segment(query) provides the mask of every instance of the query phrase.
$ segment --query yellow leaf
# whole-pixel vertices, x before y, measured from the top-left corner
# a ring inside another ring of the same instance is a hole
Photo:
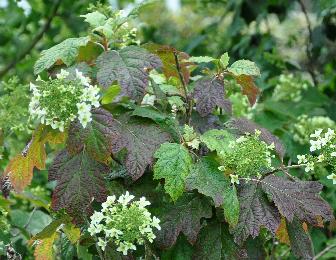
[[[52,233],[54,234],[49,237],[38,241],[38,245],[35,248],[34,254],[35,258],[35,260],[50,260],[54,259],[53,245],[56,240],[58,237],[58,233]]]
[[[81,234],[80,233],[80,229],[76,227],[71,223],[68,223],[64,225],[63,230],[69,240],[72,244],[75,244],[79,239]]]
[[[31,183],[34,167],[40,170],[45,168],[46,155],[45,148],[45,143],[47,142],[55,144],[64,142],[66,135],[63,133],[59,133],[52,130],[46,126],[39,126],[35,131],[31,140],[22,152],[22,153],[12,158],[5,170],[3,176],[9,176],[11,183],[16,191],[20,192],[27,186]]]
[[[290,245],[290,242],[288,233],[287,229],[286,222],[285,218],[281,218],[281,221],[279,226],[276,232],[276,236],[280,242],[285,244]]]

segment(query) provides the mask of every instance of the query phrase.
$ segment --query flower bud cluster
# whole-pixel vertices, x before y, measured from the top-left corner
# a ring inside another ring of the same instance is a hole
[[[190,148],[198,150],[199,148],[200,143],[201,143],[199,138],[194,130],[195,129],[191,126],[185,125],[184,128],[183,138],[186,143]]]
[[[256,130],[254,135],[246,134],[240,137],[234,141],[230,142],[228,150],[220,152],[219,157],[220,155],[221,165],[219,169],[229,174],[231,178],[231,182],[239,184],[239,178],[248,178],[253,176],[260,177],[263,171],[272,169],[272,158],[276,157],[272,153],[274,149],[274,144],[269,145],[267,144],[259,138],[261,133],[260,131]]]
[[[307,89],[308,89],[308,83],[304,81],[301,77],[295,76],[292,74],[283,74],[279,76],[277,85],[276,86],[273,93],[273,99],[277,101],[288,101],[299,102],[302,98],[302,92]]]
[[[136,250],[136,245],[142,245],[148,240],[151,244],[156,237],[153,232],[153,228],[160,230],[161,228],[159,224],[160,220],[154,216],[152,217],[146,206],[150,205],[150,202],[143,197],[136,201],[132,201],[135,197],[127,192],[125,194],[120,196],[117,200],[115,196],[109,196],[106,201],[102,205],[102,210],[99,212],[95,212],[91,217],[91,221],[88,230],[92,236],[98,236],[98,245],[104,250],[109,242],[113,242],[117,247],[117,251],[121,252],[125,255],[127,255],[128,250]]]
[[[86,77],[76,69],[76,76],[74,80],[68,80],[69,72],[62,70],[59,74],[57,74],[55,79],[49,79],[48,81],[44,81],[38,78],[36,84],[30,83],[30,88],[33,94],[29,106],[29,110],[32,116],[38,118],[42,124],[50,125],[54,129],[59,129],[59,131],[63,132],[68,123],[75,120],[77,118],[84,128],[92,120],[91,107],[100,107],[99,100],[99,87],[90,85],[90,79]]]
[[[330,128],[336,130],[336,126],[335,122],[328,117],[320,116],[308,117],[307,115],[303,115],[298,118],[297,124],[296,122],[291,128],[290,131],[293,136],[294,141],[295,141],[303,145],[308,144],[309,144],[310,139],[310,135],[314,133],[315,129],[325,129]]]
[[[298,164],[305,165],[305,171],[307,172],[314,171],[316,164],[326,165],[330,165],[332,169],[332,174],[326,177],[333,180],[333,184],[336,184],[336,135],[333,129],[328,128],[328,130],[318,129],[312,134],[310,136],[311,140],[310,141],[310,152],[313,154],[303,155],[297,155],[298,160]]]

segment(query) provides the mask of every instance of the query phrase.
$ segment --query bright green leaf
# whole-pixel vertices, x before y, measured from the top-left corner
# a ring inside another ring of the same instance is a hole
[[[239,60],[235,62],[228,68],[228,71],[232,73],[236,76],[244,75],[251,76],[260,76],[260,71],[256,64],[254,62],[247,60]]]
[[[224,69],[228,66],[230,57],[229,56],[227,52],[225,52],[220,58],[219,63],[220,61],[220,66]]]
[[[203,142],[211,151],[215,151],[219,152],[223,151],[227,151],[231,148],[229,148],[229,143],[234,140],[234,138],[232,134],[225,130],[212,129],[204,133],[200,138],[201,142]]]
[[[93,11],[95,12],[88,13],[85,15],[81,15],[79,16],[85,18],[85,20],[83,20],[91,25],[89,26],[95,27],[103,25],[106,21],[106,16],[101,13],[97,11]]]
[[[36,62],[34,66],[34,73],[37,74],[41,73],[43,70],[48,69],[54,65],[55,63],[60,61],[64,63],[66,66],[70,66],[76,59],[78,55],[79,49],[81,46],[85,46],[89,41],[89,37],[82,37],[78,38],[69,38],[58,44],[49,49],[42,51],[40,58]]]
[[[154,167],[154,179],[158,179],[165,178],[165,190],[172,198],[175,201],[183,194],[185,186],[185,179],[189,174],[192,163],[192,158],[187,149],[182,145],[174,143],[163,143],[159,149],[155,152],[154,157],[158,159]]]
[[[101,102],[104,105],[112,103],[114,100],[119,94],[121,90],[121,87],[119,85],[115,85],[110,86],[103,95]]]
[[[213,58],[208,56],[197,56],[199,57],[192,56],[194,57],[190,57],[189,60],[190,62],[199,63],[206,63],[211,62],[215,60],[217,60]]]

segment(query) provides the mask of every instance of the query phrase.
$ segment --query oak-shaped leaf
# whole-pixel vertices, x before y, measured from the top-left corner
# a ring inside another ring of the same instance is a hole
[[[294,255],[300,259],[308,259],[312,260],[314,257],[314,250],[313,246],[312,241],[308,232],[305,231],[302,225],[302,222],[297,218],[295,216],[292,222],[287,222],[287,227],[289,239],[290,241],[291,249]]]
[[[188,66],[192,63],[188,61],[189,56],[186,52],[181,52],[170,46],[166,45],[161,45],[153,43],[148,43],[143,45],[148,51],[160,57],[162,61],[163,65],[163,72],[166,78],[168,79],[171,77],[179,78],[179,72],[177,68],[176,59],[175,54],[180,67],[180,71],[182,75],[184,82],[188,84],[190,76],[190,72]]]
[[[58,238],[59,237],[59,233],[56,232],[51,235],[51,236],[38,241],[34,251],[34,256],[36,260],[50,260],[54,259],[55,255],[55,253],[53,247],[55,242]]]
[[[175,143],[165,143],[160,146],[160,148],[155,152],[154,157],[158,159],[154,166],[154,179],[165,179],[165,183],[164,187],[166,191],[171,197],[175,201],[182,195],[185,189],[185,181],[190,172],[192,164],[192,158],[187,149],[183,145]]]
[[[195,247],[194,254],[192,259],[198,260],[211,259],[240,259],[240,249],[237,244],[235,244],[227,226],[223,223],[217,222],[212,222],[202,228],[198,237]]]
[[[145,120],[135,119],[131,119],[128,117],[113,119],[113,133],[114,137],[112,141],[112,150],[114,154],[126,149],[127,151],[124,162],[129,175],[134,181],[141,177],[144,173],[147,166],[152,165],[154,152],[158,149],[160,145],[170,139],[170,135],[162,130],[161,128],[154,124]]]
[[[101,202],[105,201],[107,194],[105,186],[104,174],[109,173],[109,167],[92,159],[87,153],[83,152],[71,156],[66,150],[62,150],[57,156],[49,169],[49,181],[57,180],[57,184],[52,196],[52,208],[55,210],[65,209],[68,214],[78,222],[82,221],[83,214],[91,213],[91,203],[92,199]]]
[[[196,242],[198,234],[201,228],[201,218],[211,218],[212,214],[212,210],[211,206],[209,202],[206,198],[199,195],[190,194],[186,194],[177,200],[175,204],[166,204],[164,208],[159,217],[161,221],[160,225],[162,230],[156,232],[157,238],[156,240],[161,248],[168,248],[174,245],[178,237],[181,232],[185,235],[190,243],[193,244]]]
[[[229,99],[225,99],[225,92],[223,82],[222,80],[215,78],[206,77],[196,81],[194,90],[193,97],[196,101],[196,109],[199,114],[204,117],[212,113],[216,106],[223,108],[227,112],[231,114],[232,112],[232,105]]]
[[[32,138],[22,152],[13,158],[11,160],[7,166],[3,174],[3,179],[7,175],[14,189],[19,192],[23,190],[26,186],[30,184],[33,176],[33,172],[34,168],[41,170],[45,168],[46,153],[45,150],[45,143],[48,142],[53,144],[60,143],[64,142],[66,136],[62,133],[56,133],[49,127],[41,125],[35,131]]]
[[[78,55],[79,49],[82,45],[83,46],[87,45],[89,41],[89,37],[82,37],[78,38],[71,38],[67,39],[60,43],[54,46],[49,49],[42,51],[40,58],[36,62],[34,66],[34,73],[37,74],[41,73],[42,71],[51,67],[56,63],[60,62],[65,64],[66,66],[70,66],[76,59]]]
[[[276,153],[278,154],[280,158],[284,158],[283,157],[285,153],[285,149],[279,138],[274,135],[268,130],[247,119],[247,118],[242,117],[240,118],[236,118],[229,121],[228,126],[237,130],[239,134],[243,134],[247,133],[254,134],[256,130],[260,130],[260,139],[267,143],[270,146],[273,142],[274,144]]]
[[[218,170],[218,164],[214,161],[207,157],[205,157],[196,164],[192,166],[191,173],[186,180],[186,188],[189,190],[197,189],[199,193],[203,194],[212,198],[216,207],[222,206],[224,209],[224,215],[226,220],[231,226],[235,226],[237,224],[239,216],[239,203],[235,187],[230,185],[230,179],[224,175],[222,171]]]
[[[247,183],[242,186],[239,191],[240,212],[238,224],[233,231],[234,238],[236,243],[241,244],[251,235],[253,239],[258,236],[260,231],[261,226],[267,228],[274,235],[280,223],[280,215],[277,209],[270,203],[265,195],[256,183]]]
[[[110,161],[111,157],[112,149],[112,141],[114,137],[113,126],[114,121],[112,115],[107,111],[101,108],[92,110],[92,120],[84,129],[78,120],[72,122],[69,129],[67,145],[67,149],[70,154],[75,154],[85,149],[89,156],[98,161],[106,164]]]
[[[105,52],[98,57],[96,62],[98,70],[97,73],[97,80],[102,86],[106,88],[112,85],[116,80],[121,87],[121,96],[127,96],[135,100],[141,100],[143,97],[148,84],[148,77],[149,79],[148,71],[154,68],[158,68],[162,66],[161,60],[156,56],[144,49],[136,46],[128,46],[118,51],[112,50]]]
[[[334,219],[332,210],[328,203],[321,198],[319,194],[323,187],[319,182],[313,181],[291,181],[281,177],[272,175],[265,177],[262,181],[262,189],[269,194],[282,215],[287,218],[290,222],[296,217],[303,221],[309,222],[314,225],[318,225],[318,217],[321,217],[325,220],[330,220]]]
[[[252,76],[241,75],[241,76],[236,77],[236,79],[237,83],[241,85],[242,89],[242,94],[246,95],[252,107],[256,102],[258,97],[258,96],[260,93],[260,92],[259,88],[255,85],[254,80]]]

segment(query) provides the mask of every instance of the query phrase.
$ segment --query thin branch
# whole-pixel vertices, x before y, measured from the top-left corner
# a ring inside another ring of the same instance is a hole
[[[32,40],[30,45],[22,52],[17,56],[17,58],[12,61],[4,68],[0,71],[0,78],[1,78],[11,69],[15,67],[17,63],[18,63],[23,59],[32,51],[35,46],[42,38],[44,34],[49,28],[53,19],[56,15],[58,9],[61,3],[61,0],[56,0],[56,1],[48,18],[45,24]]]
[[[186,84],[183,76],[181,70],[180,64],[178,58],[178,53],[174,51],[174,53],[173,51],[175,59],[176,67],[178,72],[179,78],[183,88],[185,96],[186,102],[188,104],[187,115],[187,122],[190,123],[191,117],[193,103],[192,105],[192,99],[190,99],[188,93]]]
[[[300,168],[306,165],[307,164],[300,164],[298,165],[292,165],[286,166],[282,165],[279,167],[271,171],[264,174],[263,177],[263,178],[267,176],[271,175],[277,172],[282,171],[289,177],[293,180],[295,180],[295,178],[288,173],[288,170],[291,169]]]
[[[306,53],[308,60],[308,71],[312,78],[314,85],[317,86],[317,81],[313,65],[315,61],[313,59],[313,55],[312,51],[311,46],[313,40],[313,36],[311,23],[309,18],[307,10],[303,2],[303,0],[297,0],[303,13],[304,14],[307,25],[308,33],[308,38],[306,46]]]
[[[332,249],[336,247],[336,244],[333,244],[327,247],[314,257],[313,260],[317,260],[318,259],[322,256],[328,252]]]

